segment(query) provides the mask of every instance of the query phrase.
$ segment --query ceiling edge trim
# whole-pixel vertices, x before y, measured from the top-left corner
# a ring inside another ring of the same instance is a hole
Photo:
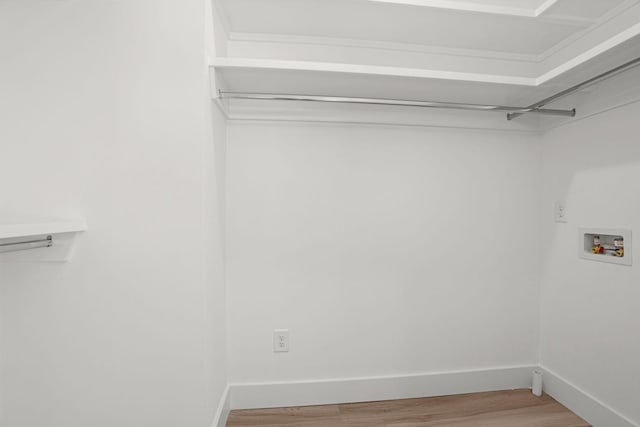
[[[537,9],[530,9],[481,4],[462,1],[432,0],[362,0],[364,1],[395,4],[453,10],[468,12],[475,12],[489,14],[515,16],[535,18],[539,16],[538,12],[541,8],[543,13],[558,0],[550,0],[546,2],[542,6]],[[547,6],[547,3],[551,4]]]
[[[545,13],[546,12],[559,1],[557,0],[547,0],[535,10],[535,16],[538,17]]]
[[[550,48],[539,56],[539,62],[543,62],[560,51],[569,47],[573,44],[597,30],[610,21],[617,18],[625,12],[638,4],[638,0],[626,0],[619,5],[605,14],[599,19],[595,21],[593,25],[578,32]]]
[[[575,57],[550,71],[543,74],[536,79],[536,85],[539,86],[555,78],[613,48],[640,34],[640,22],[624,31]]]
[[[228,41],[233,42],[280,43],[301,44],[345,47],[350,48],[364,48],[380,50],[387,50],[466,57],[477,57],[481,58],[506,60],[520,62],[540,62],[540,54],[521,54],[497,51],[466,49],[432,46],[428,45],[370,40],[361,40],[341,38],[279,34],[255,33],[235,32],[231,31],[228,35]]]

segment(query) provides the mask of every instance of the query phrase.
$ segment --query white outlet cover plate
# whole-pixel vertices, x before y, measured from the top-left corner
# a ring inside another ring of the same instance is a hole
[[[568,221],[566,206],[564,202],[556,202],[554,210],[555,214],[555,222],[563,223],[567,223]]]
[[[273,352],[289,352],[289,330],[283,329],[276,329],[273,333]]]

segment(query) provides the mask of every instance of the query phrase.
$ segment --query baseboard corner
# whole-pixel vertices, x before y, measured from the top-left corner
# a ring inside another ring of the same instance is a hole
[[[640,427],[640,424],[636,423],[615,410],[550,369],[542,365],[541,368],[543,372],[543,388],[545,392],[566,407],[589,423],[594,427]]]
[[[225,427],[226,425],[230,410],[231,404],[231,392],[230,387],[231,386],[227,385],[220,399],[212,425],[212,427]]]

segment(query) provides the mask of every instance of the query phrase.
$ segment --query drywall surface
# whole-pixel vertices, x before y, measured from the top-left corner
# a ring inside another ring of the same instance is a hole
[[[228,382],[227,373],[227,316],[225,274],[225,210],[226,178],[226,121],[223,114],[217,107],[213,106],[208,92],[204,94],[207,106],[211,108],[209,128],[212,131],[205,140],[205,146],[203,159],[205,163],[204,170],[203,190],[206,196],[203,223],[206,230],[201,237],[205,239],[205,256],[203,262],[206,273],[207,311],[210,316],[208,323],[211,328],[205,338],[209,348],[207,355],[207,366],[212,371],[210,375],[213,399],[210,403],[215,408],[217,417],[222,416],[223,406],[222,401],[226,396],[226,391]]]
[[[212,157],[211,135],[224,144],[221,119],[211,123],[205,54],[205,8],[202,0],[126,1],[0,1],[0,121],[0,216],[16,219],[86,219],[90,229],[81,238],[73,259],[65,264],[0,263],[0,358],[2,425],[14,427],[210,426],[220,397],[226,385],[224,335],[224,297],[219,200]]]
[[[230,121],[228,130],[227,259],[230,373],[230,383],[278,382],[395,375],[533,364],[537,363],[539,206],[540,146],[536,135],[407,127]],[[278,328],[290,329],[290,353],[272,353],[272,330]]]
[[[541,364],[561,377],[640,425],[640,341],[637,336],[640,325],[640,259],[636,253],[631,267],[584,260],[578,257],[578,228],[583,227],[623,228],[632,230],[634,239],[640,239],[640,201],[638,197],[640,178],[640,146],[638,142],[638,118],[640,114],[640,104],[636,103],[557,128],[544,137],[543,200],[544,236],[543,275],[541,297]],[[568,223],[554,223],[553,206],[556,201],[565,201]]]

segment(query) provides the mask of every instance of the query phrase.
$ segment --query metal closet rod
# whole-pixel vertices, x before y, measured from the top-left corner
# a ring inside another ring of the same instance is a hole
[[[219,91],[219,99],[243,99],[299,101],[346,103],[359,104],[384,105],[452,109],[480,111],[507,112],[507,119],[511,120],[527,113],[574,117],[576,113],[575,109],[568,110],[562,109],[547,109],[543,107],[552,102],[567,96],[577,91],[591,86],[636,67],[640,65],[640,57],[628,62],[596,76],[533,104],[527,107],[515,107],[496,105],[490,105],[455,103],[430,101],[421,101],[386,99],[307,95],[235,92]]]
[[[226,99],[276,100],[293,101],[302,101],[336,103],[402,106],[432,108],[484,111],[518,113],[522,114],[527,113],[532,113],[561,116],[567,116],[571,117],[575,116],[575,110],[545,109],[534,107],[515,107],[496,105],[469,104],[428,101],[420,101],[389,99],[344,97],[332,96],[306,95],[282,94],[238,92],[219,91],[219,99]]]
[[[622,73],[638,66],[640,66],[640,57],[612,69],[580,83],[549,97],[530,105],[528,108],[541,108],[550,103],[559,99],[567,96],[579,90],[584,89]],[[513,112],[507,114],[507,119],[512,120],[527,112]]]
[[[7,252],[16,251],[46,247],[51,247],[53,244],[53,240],[51,235],[48,235],[46,238],[35,240],[24,241],[8,243],[0,243],[0,252]]]

